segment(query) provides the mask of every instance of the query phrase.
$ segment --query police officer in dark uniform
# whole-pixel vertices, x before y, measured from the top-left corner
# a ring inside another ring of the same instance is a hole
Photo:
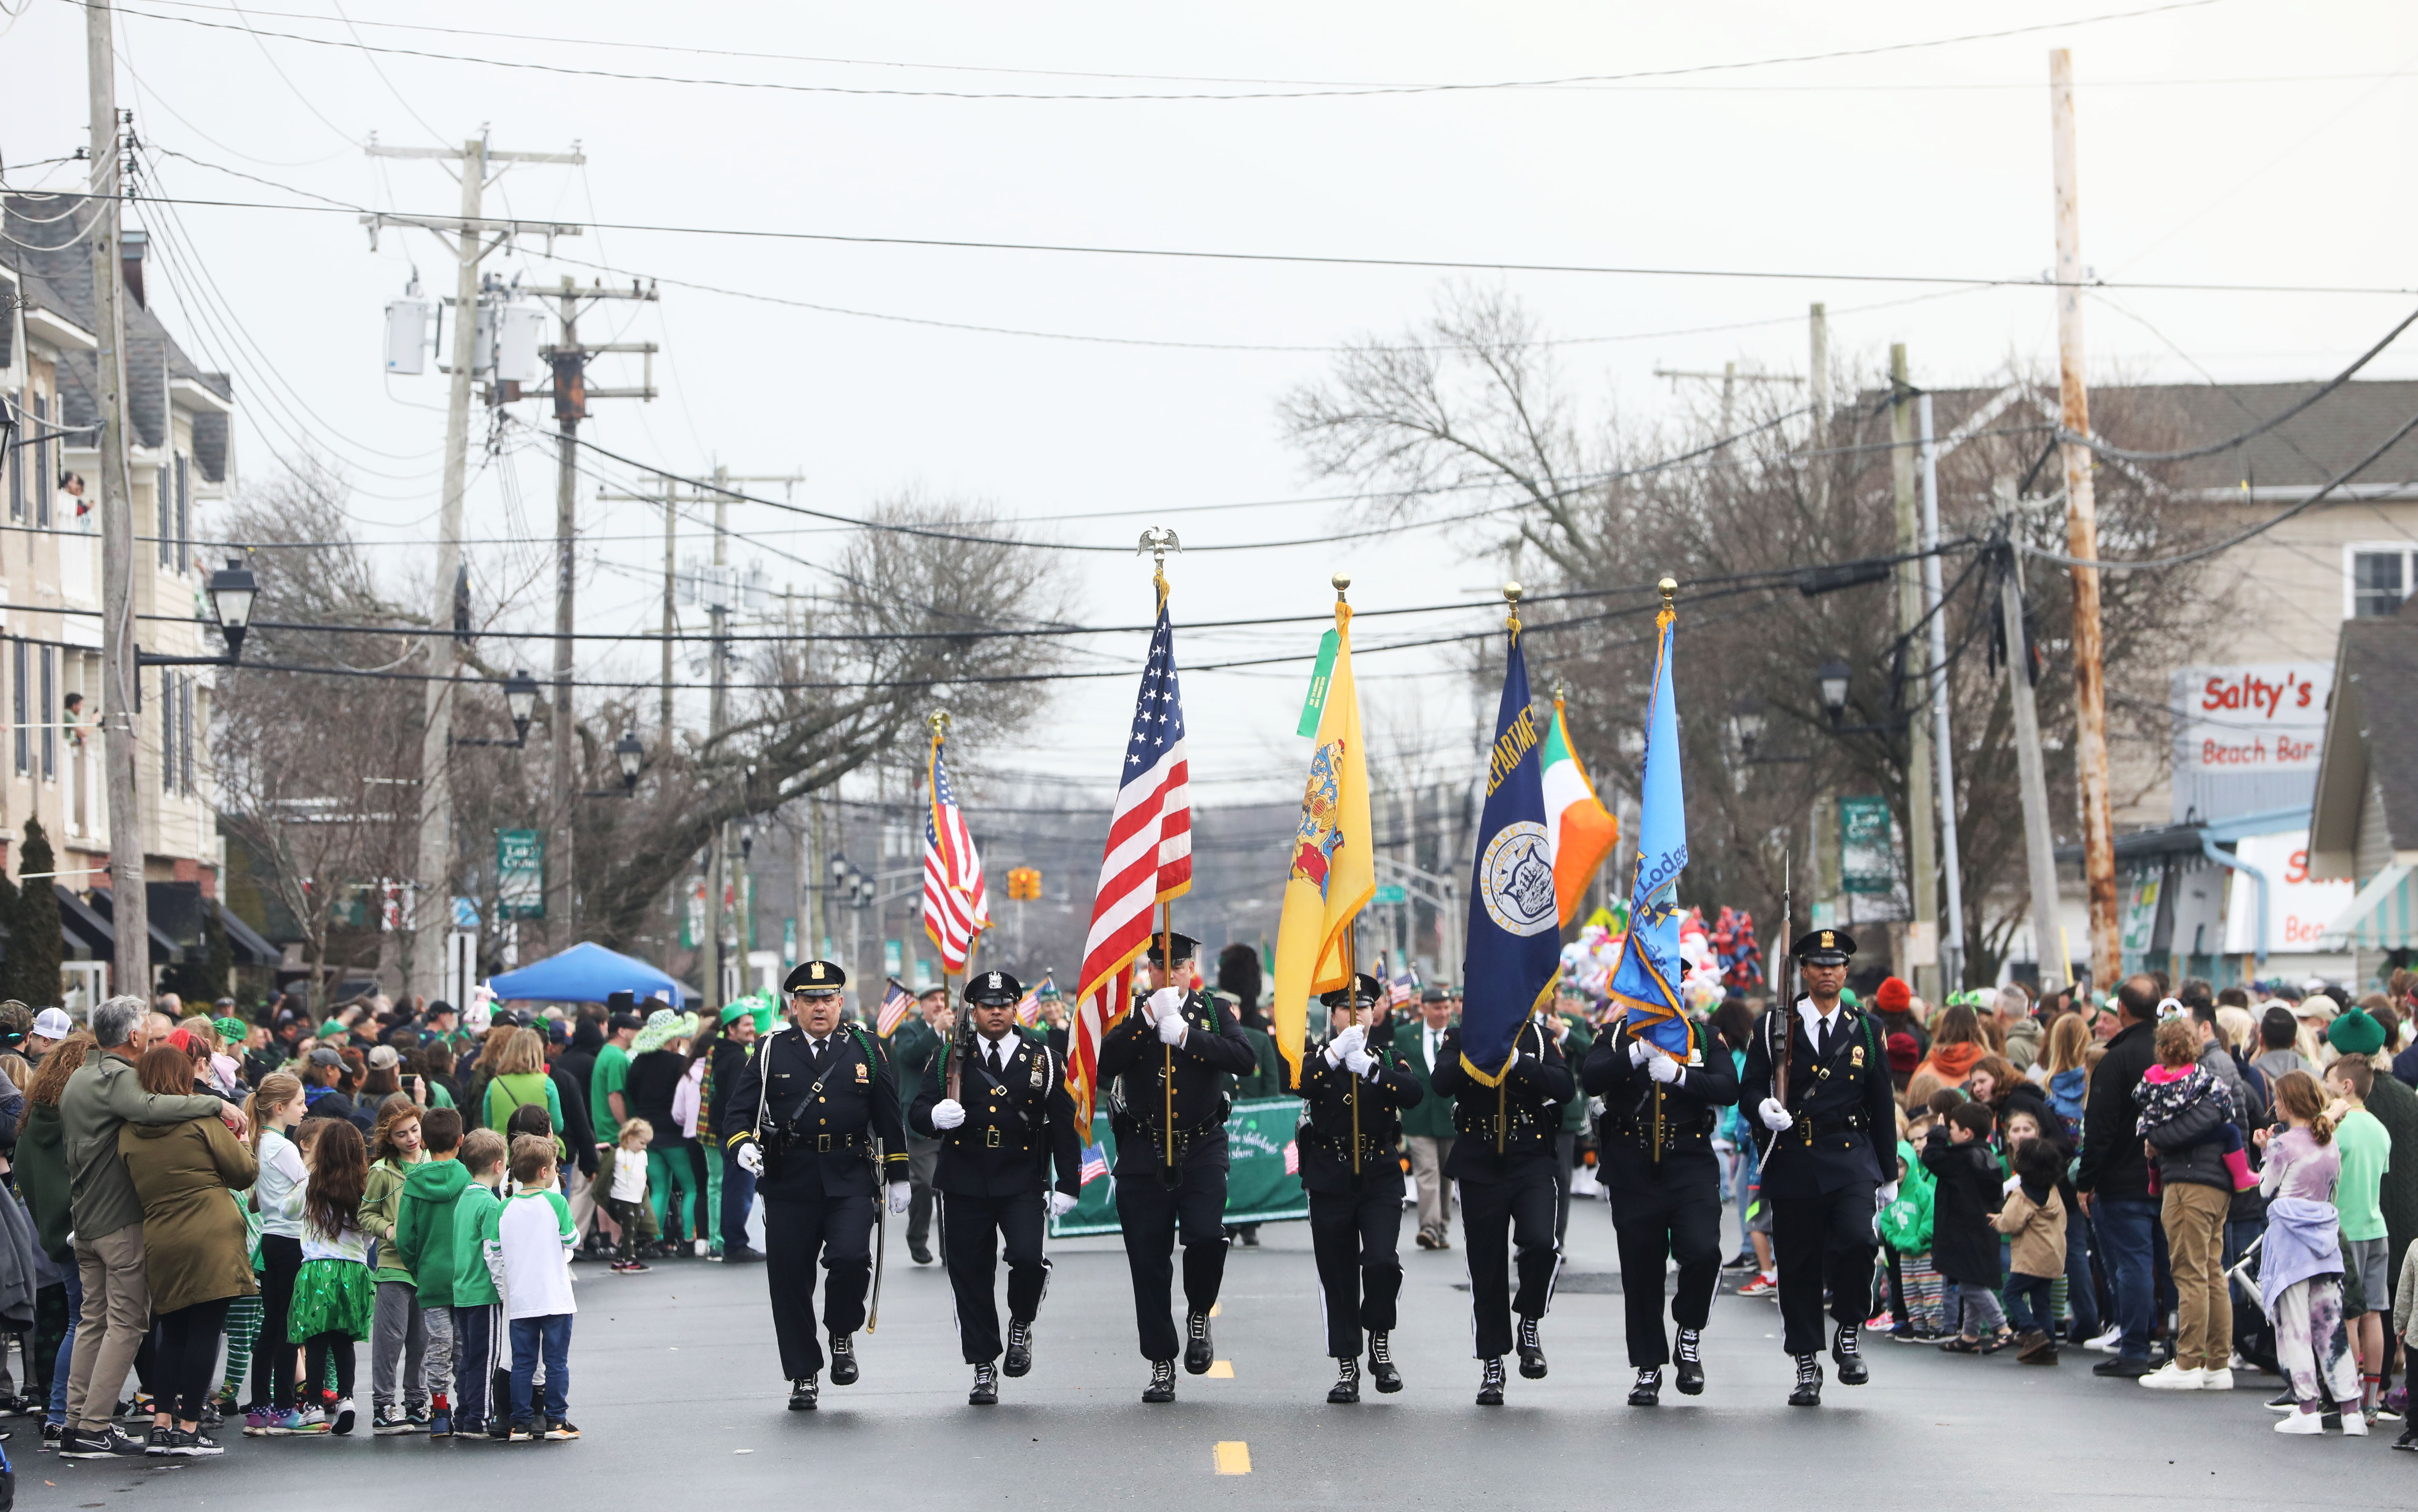
[[[1817,928],[1794,941],[1806,994],[1792,1005],[1776,1006],[1762,1016],[1748,1047],[1739,1093],[1763,1130],[1762,1197],[1771,1207],[1784,1349],[1796,1360],[1797,1375],[1789,1404],[1818,1407],[1824,1376],[1816,1357],[1822,1342],[1822,1296],[1827,1282],[1836,1325],[1830,1351],[1842,1385],[1861,1384],[1870,1375],[1859,1347],[1859,1330],[1872,1310],[1876,1213],[1897,1195],[1894,1098],[1881,1034],[1873,1017],[1839,1000],[1856,942],[1845,931]]]
[[[1405,1188],[1400,1164],[1401,1108],[1416,1104],[1424,1094],[1407,1061],[1393,1051],[1390,1034],[1368,1016],[1384,1014],[1384,988],[1375,977],[1362,972],[1350,987],[1329,992],[1321,1000],[1330,1012],[1330,1038],[1305,1052],[1296,1091],[1304,1103],[1297,1138],[1299,1176],[1308,1195],[1310,1232],[1324,1299],[1328,1353],[1339,1363],[1339,1377],[1327,1395],[1329,1404],[1358,1402],[1363,1329],[1368,1331],[1369,1373],[1379,1393],[1400,1392],[1404,1382],[1390,1358],[1389,1333],[1394,1328],[1403,1273],[1398,1251]]]
[[[1223,1217],[1230,1163],[1224,1077],[1247,1075],[1256,1066],[1252,1048],[1232,1015],[1207,994],[1171,982],[1189,983],[1198,942],[1179,933],[1151,939],[1147,995],[1104,1037],[1097,1056],[1097,1075],[1110,1089],[1110,1112],[1116,1142],[1115,1199],[1134,1291],[1140,1350],[1154,1370],[1143,1402],[1172,1402],[1178,1340],[1169,1308],[1174,1247],[1180,1221],[1187,1321],[1183,1352],[1186,1371],[1203,1375],[1214,1360],[1209,1314],[1218,1296],[1228,1243]],[[1161,947],[1171,939],[1173,967],[1171,973]]]
[[[1696,1396],[1705,1390],[1700,1341],[1721,1273],[1721,1168],[1710,1144],[1721,1108],[1737,1102],[1737,1080],[1726,1050],[1715,1045],[1708,1054],[1692,1033],[1684,1060],[1634,1033],[1626,1018],[1593,1044],[1580,1072],[1583,1089],[1604,1103],[1598,1124],[1599,1175],[1610,1199],[1620,1258],[1630,1362],[1639,1372],[1628,1399],[1631,1406],[1658,1406],[1664,1367],[1674,1359],[1660,1314],[1667,1260],[1676,1258],[1679,1276],[1671,1313],[1677,1327],[1676,1384],[1682,1395]]]
[[[1021,1378],[1032,1367],[1032,1326],[1045,1292],[1050,1266],[1043,1252],[1046,1220],[1074,1208],[1080,1189],[1081,1147],[1062,1060],[1045,1045],[1017,1031],[1015,1010],[1022,992],[1015,977],[995,970],[972,978],[963,992],[971,1028],[955,1035],[926,1075],[908,1116],[910,1128],[940,1141],[934,1184],[940,1195],[942,1259],[953,1289],[963,1358],[976,1369],[970,1405],[996,1405],[1002,1348],[993,1281],[1002,1243],[1008,1264],[1009,1327],[1004,1343],[1004,1374]],[[1052,1159],[1058,1174],[1057,1190],[1048,1190]]]
[[[1516,1343],[1511,1318],[1518,1316],[1516,1341],[1522,1377],[1539,1380],[1548,1373],[1538,1323],[1549,1304],[1561,1256],[1554,1237],[1557,1201],[1555,1176],[1562,1106],[1576,1096],[1576,1083],[1554,1033],[1532,1016],[1514,1034],[1511,1061],[1492,1086],[1462,1057],[1459,1026],[1445,1035],[1430,1084],[1437,1095],[1454,1098],[1455,1142],[1445,1171],[1460,1187],[1477,1356],[1483,1361],[1478,1405],[1503,1405],[1505,1379],[1502,1355]],[[1511,1288],[1516,1245],[1517,1291]]]
[[[846,973],[833,962],[802,962],[786,979],[791,1023],[759,1040],[730,1094],[725,1145],[742,1167],[760,1177],[772,1308],[784,1374],[791,1381],[790,1411],[814,1411],[824,1353],[813,1322],[813,1295],[818,1266],[828,1272],[822,1321],[830,1336],[832,1381],[848,1385],[860,1377],[851,1336],[864,1323],[875,1260],[870,1242],[885,1185],[892,1213],[905,1213],[910,1198],[901,1107],[886,1049],[861,1026],[841,1024]]]

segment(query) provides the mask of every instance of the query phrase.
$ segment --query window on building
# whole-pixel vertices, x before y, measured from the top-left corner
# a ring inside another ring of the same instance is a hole
[[[191,564],[192,487],[190,458],[180,453],[175,457],[176,499],[176,567],[179,573],[189,572]]]
[[[170,469],[162,466],[155,476],[156,534],[159,565],[163,569],[174,566],[173,496]]]
[[[38,649],[38,712],[41,775],[45,781],[55,780],[58,774],[57,753],[58,735],[55,717],[56,698],[57,648],[45,645]]]
[[[197,679],[188,675],[182,680],[178,775],[181,791],[190,799],[197,792],[196,716]]]
[[[11,700],[14,771],[21,775],[28,773],[30,766],[30,717],[28,689],[28,644],[23,640],[11,641]]]
[[[2357,550],[2351,556],[2352,615],[2356,618],[2381,618],[2395,615],[2410,593],[2410,554],[2405,550]]]
[[[8,518],[13,521],[21,521],[24,518],[25,497],[24,474],[31,461],[31,447],[10,448],[6,460]],[[25,395],[21,392],[15,407],[19,418],[30,420],[30,410]],[[29,424],[26,428],[29,434],[32,428]]]
[[[38,394],[33,402],[37,434],[45,437],[30,449],[33,462],[33,502],[36,525],[45,527],[51,526],[57,479],[53,465],[52,443],[47,434],[52,424],[49,401]]]
[[[175,793],[177,767],[176,740],[178,725],[176,693],[177,678],[174,672],[162,672],[161,677],[161,695],[160,701],[161,716],[161,771],[163,793]]]

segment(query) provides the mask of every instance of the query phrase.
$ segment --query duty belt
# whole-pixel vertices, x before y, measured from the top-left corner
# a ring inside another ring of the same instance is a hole
[[[1859,1110],[1852,1113],[1817,1119],[1802,1113],[1797,1115],[1795,1123],[1786,1133],[1795,1136],[1798,1142],[1810,1148],[1815,1137],[1862,1131],[1867,1125],[1863,1113]]]
[[[818,1153],[827,1153],[859,1148],[868,1142],[857,1132],[843,1134],[821,1133],[809,1137],[803,1134],[796,1137],[796,1146],[805,1149],[811,1137],[811,1148]]]
[[[996,1126],[990,1126],[981,1130],[983,1137],[979,1142],[979,1148],[1004,1149],[1030,1153],[1035,1147],[1030,1139],[1020,1139],[1012,1143],[1003,1142],[1002,1130]],[[968,1130],[965,1134],[970,1137],[973,1131]]]

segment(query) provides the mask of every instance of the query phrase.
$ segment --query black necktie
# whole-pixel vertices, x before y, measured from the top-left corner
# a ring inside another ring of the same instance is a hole
[[[826,1063],[829,1043],[828,1039],[813,1039],[811,1043],[811,1051],[814,1067],[819,1072],[823,1069]]]
[[[1827,1060],[1830,1050],[1833,1025],[1831,1020],[1824,1019],[1819,1022],[1818,1032],[1816,1036],[1817,1058]]]
[[[988,1046],[988,1052],[992,1073],[996,1076],[1004,1073],[1006,1066],[1006,1052],[1003,1042],[991,1042]]]

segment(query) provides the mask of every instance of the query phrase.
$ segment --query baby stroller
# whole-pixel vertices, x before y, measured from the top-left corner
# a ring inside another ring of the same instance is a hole
[[[2241,1259],[2227,1273],[2233,1301],[2233,1350],[2237,1355],[2268,1374],[2283,1374],[2277,1359],[2273,1324],[2263,1307],[2257,1263],[2264,1236],[2249,1244]]]

